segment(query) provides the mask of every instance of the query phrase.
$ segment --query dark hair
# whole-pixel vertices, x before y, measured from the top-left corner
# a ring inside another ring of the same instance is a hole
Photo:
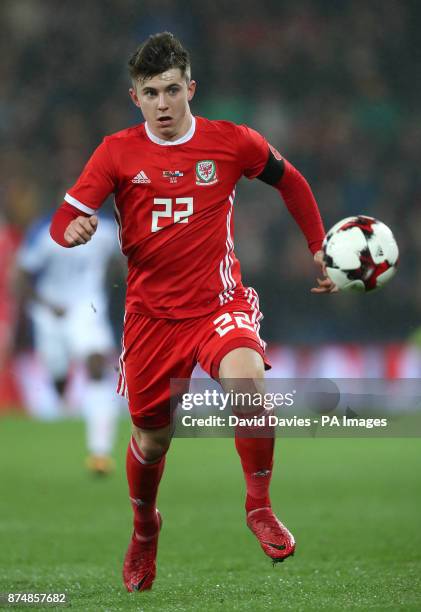
[[[139,79],[143,80],[154,76],[172,68],[179,68],[183,76],[190,80],[190,59],[188,51],[184,48],[179,40],[171,32],[164,32],[152,35],[145,41],[138,48],[130,58],[128,63],[130,76],[133,80]]]

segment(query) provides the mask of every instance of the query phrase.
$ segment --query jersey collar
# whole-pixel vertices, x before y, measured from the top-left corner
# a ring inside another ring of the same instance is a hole
[[[180,138],[174,141],[164,140],[154,135],[150,130],[148,126],[147,122],[145,122],[145,130],[147,135],[151,141],[159,145],[164,146],[168,146],[179,145],[185,143],[190,140],[193,136],[195,132],[196,120],[194,116],[192,116],[192,123],[188,131]]]

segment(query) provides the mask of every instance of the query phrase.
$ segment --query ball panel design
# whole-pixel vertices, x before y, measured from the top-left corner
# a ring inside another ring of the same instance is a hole
[[[382,261],[387,261],[392,265],[396,264],[399,254],[396,242],[390,228],[383,223],[377,222],[374,228],[373,237],[368,242],[368,244],[374,260],[376,263]]]
[[[326,235],[323,244],[324,257],[328,275],[341,291],[371,291],[381,287],[389,281],[395,274],[399,256],[397,244],[389,227],[372,217],[364,215],[352,216],[336,223]]]
[[[345,219],[343,225],[340,226],[339,231],[345,231],[357,227],[362,231],[362,233],[368,237],[372,235],[373,231],[374,231],[373,226],[377,221],[372,217],[362,215],[358,215],[358,216],[351,220]]]
[[[345,232],[340,231],[332,235],[326,246],[326,254],[331,256],[334,263],[334,267],[340,268],[342,270],[352,270],[360,267],[360,261],[359,254],[362,249],[366,248],[366,240],[361,230],[357,227],[353,227]]]
[[[350,291],[350,290],[357,291],[365,291],[364,281],[357,279],[350,279],[346,273],[336,268],[331,268],[327,267],[327,273],[329,277],[341,290]]]
[[[385,284],[391,280],[396,273],[397,269],[393,265],[386,270],[382,273],[377,276],[377,287],[381,287]]]

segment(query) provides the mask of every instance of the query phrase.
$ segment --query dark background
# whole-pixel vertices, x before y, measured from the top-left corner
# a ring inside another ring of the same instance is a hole
[[[0,102],[0,201],[2,216],[23,229],[41,213],[56,208],[103,136],[143,120],[128,98],[127,58],[140,42],[151,33],[168,30],[179,36],[192,53],[192,74],[199,86],[191,108],[195,114],[247,123],[265,135],[310,181],[327,228],[343,217],[360,213],[376,216],[392,227],[401,251],[400,273],[384,291],[369,295],[311,296],[310,291],[316,271],[304,239],[274,190],[257,182],[241,181],[235,206],[236,250],[242,264],[244,281],[259,290],[264,317],[263,336],[275,342],[309,344],[337,341],[381,342],[407,339],[418,324],[421,299],[418,259],[421,249],[418,232],[421,224],[420,200],[421,116],[419,31],[421,24],[421,4],[414,1],[301,1],[297,3],[263,0],[181,2],[172,0],[115,0],[60,2],[53,0],[3,0],[0,4],[1,31],[0,50],[1,97]],[[123,295],[114,287],[111,301],[116,324],[121,321]]]

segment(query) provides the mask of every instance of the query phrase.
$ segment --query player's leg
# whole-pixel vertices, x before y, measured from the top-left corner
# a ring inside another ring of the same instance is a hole
[[[88,452],[87,466],[96,474],[107,474],[112,468],[113,463],[111,457],[118,422],[119,402],[115,395],[115,382],[109,358],[115,347],[111,326],[107,315],[106,304],[98,298],[95,302],[95,310],[90,307],[89,301],[85,299],[75,303],[68,315],[68,321],[66,326],[68,342],[71,347],[73,359],[78,363],[84,365],[86,376],[83,393],[80,404],[81,411],[85,421]]]
[[[65,395],[70,363],[70,352],[66,336],[66,316],[58,317],[44,308],[37,308],[32,315],[34,335],[34,348],[46,372],[47,393],[41,395],[40,401],[34,402],[34,412],[38,417],[48,420],[61,417],[65,411]]]
[[[225,391],[243,394],[238,397],[258,397],[264,393],[264,377],[265,367],[270,367],[264,356],[265,345],[259,335],[259,322],[262,316],[258,308],[257,293],[250,298],[251,290],[246,289],[242,300],[237,299],[231,304],[222,308],[211,316],[202,332],[203,338],[199,353],[199,361],[204,369],[214,378],[219,380]],[[274,442],[273,429],[266,428],[263,432],[256,428],[252,431],[238,426],[236,432],[236,447],[240,456],[247,487],[246,512],[262,507],[270,507],[269,488],[272,471]],[[244,402],[240,405],[231,407],[239,416],[260,416],[264,413],[263,404],[247,406]]]
[[[129,314],[126,319],[123,340],[124,349],[120,363],[121,374],[118,390],[128,398],[133,425],[133,432],[128,446],[126,464],[129,493],[134,515],[134,529],[124,561],[123,577],[126,588],[130,591],[150,589],[155,578],[158,537],[162,522],[156,503],[160,481],[164,470],[166,453],[169,447],[171,438],[171,401],[170,378],[189,378],[194,365],[193,357],[188,353],[186,340],[187,336],[180,332],[183,324],[164,320],[154,320],[139,314]]]
[[[88,453],[87,466],[94,474],[103,475],[109,473],[113,468],[112,454],[118,423],[119,404],[115,397],[114,384],[110,376],[107,357],[100,353],[91,353],[86,360],[86,380],[82,402],[82,411],[85,421]]]
[[[134,529],[136,533],[145,536],[152,536],[157,530],[157,512],[156,503],[159,484],[164,470],[166,453],[170,445],[171,433],[169,425],[163,428],[146,430],[133,425],[132,436],[127,451],[126,465],[129,488],[129,492],[134,514]]]
[[[151,588],[156,574],[156,561],[159,532],[162,524],[161,516],[156,506],[159,485],[164,471],[166,453],[169,447],[171,438],[170,426],[146,430],[133,425],[131,440],[128,446],[126,458],[126,470],[130,496],[134,517],[134,529],[124,561],[123,576],[126,587],[129,591],[140,590],[146,590]]]
[[[237,451],[240,457],[245,479],[247,492],[245,506],[247,513],[258,508],[271,507],[269,488],[272,474],[274,445],[274,429],[267,426],[262,427],[256,426],[242,427],[237,425],[235,433],[235,443]],[[256,399],[264,394],[264,374],[265,370],[263,358],[258,352],[250,348],[239,347],[229,352],[221,361],[219,369],[219,379],[225,392],[233,392],[233,396],[254,398],[254,402],[250,406],[243,401],[237,405],[233,405],[232,409],[239,418],[256,416],[257,417],[265,416],[266,412],[262,402],[258,406]]]
[[[48,372],[49,377],[60,400],[63,400],[66,389],[70,360],[69,348],[66,340],[65,327],[66,325],[65,316],[59,317],[51,313],[47,312],[39,314],[34,320],[34,334],[35,348]]]
[[[53,378],[53,383],[56,390],[61,399],[63,399],[66,390],[67,382],[67,375],[62,375],[58,374],[57,376]]]
[[[272,511],[269,490],[273,466],[274,438],[274,428],[267,425],[268,414],[263,405],[264,383],[264,363],[262,355],[258,352],[249,348],[238,347],[225,355],[221,361],[219,369],[219,378],[224,391],[238,393],[240,397],[263,398],[256,410],[256,400],[250,406],[243,402],[232,407],[239,417],[256,416],[259,420],[263,417],[263,424],[254,426],[237,426],[235,434],[235,445],[240,458],[246,484],[246,507],[247,524],[259,541],[264,552],[275,562],[283,561],[295,551],[295,541],[291,533],[277,518]]]
[[[234,405],[233,410],[241,417],[253,415],[259,418],[263,417],[263,424],[254,426],[237,426],[235,434],[235,445],[240,458],[246,484],[246,507],[247,524],[259,541],[264,552],[275,562],[283,561],[295,551],[295,541],[291,533],[277,518],[272,511],[269,490],[273,466],[274,438],[274,428],[267,425],[268,414],[263,405],[264,383],[264,361],[261,353],[246,347],[239,347],[228,353],[222,358],[219,369],[219,377],[225,392],[241,393],[240,397],[256,397],[260,395],[262,399],[256,410],[256,402],[248,406],[243,402],[239,405]]]
[[[257,400],[264,392],[264,370],[270,367],[265,356],[265,344],[259,337],[259,322],[262,316],[259,310],[257,294],[250,288],[245,288],[243,298],[236,298],[211,316],[203,327],[199,352],[199,362],[204,370],[220,382],[226,392],[232,391],[242,394],[257,394]],[[264,426],[247,427],[237,426],[235,434],[236,447],[240,457],[247,489],[246,501],[247,523],[257,537],[265,553],[276,561],[282,560],[294,552],[295,543],[292,536],[273,514],[269,494],[269,487],[273,469],[274,431],[265,420]],[[248,406],[242,401],[241,405],[232,406],[239,416],[245,416],[246,411],[250,416],[264,414],[263,403],[260,399],[259,405]]]

